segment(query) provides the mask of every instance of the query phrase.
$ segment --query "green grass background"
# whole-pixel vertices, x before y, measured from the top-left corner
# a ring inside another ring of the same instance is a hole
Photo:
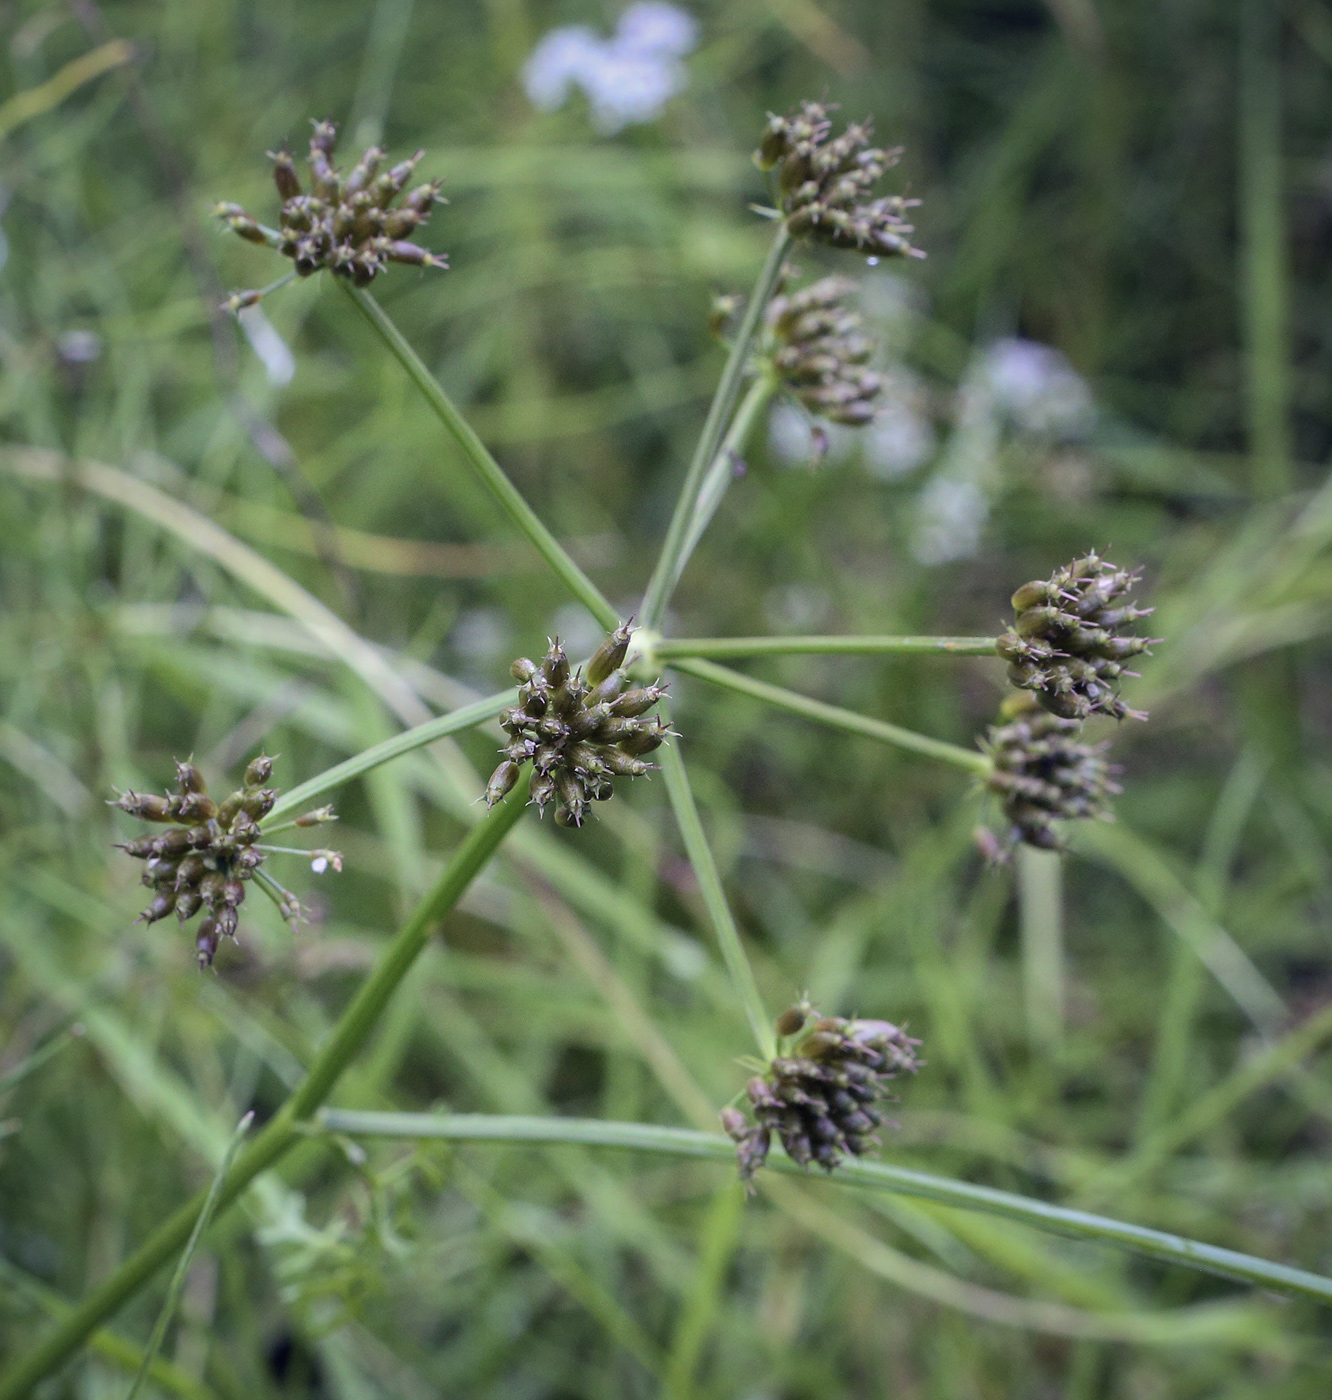
[[[263,743],[287,788],[398,729],[404,709],[317,642],[238,550],[211,558],[137,511],[33,474],[35,447],[113,466],[209,515],[383,650],[424,715],[505,685],[509,659],[586,623],[511,533],[345,298],[316,278],[264,303],[299,367],[279,391],[216,303],[281,269],[207,218],[220,197],[272,216],[267,151],[332,115],[352,148],[382,135],[394,156],[423,145],[449,199],[422,240],[451,256],[447,274],[395,270],[375,290],[529,498],[626,613],[637,603],[722,357],[705,328],[711,294],[746,289],[763,257],[762,180],[747,160],[766,111],[824,94],[908,149],[901,168],[928,261],[866,271],[867,303],[936,426],[940,448],[910,474],[885,481],[855,447],[811,468],[757,444],[677,594],[671,631],[693,636],[799,631],[992,633],[1014,586],[1093,546],[1144,568],[1160,646],[1129,693],[1153,718],[1104,732],[1125,772],[1118,826],[1081,834],[1069,859],[986,872],[970,839],[985,810],[963,776],[678,680],[676,718],[718,856],[772,1010],[807,988],[822,1009],[908,1020],[930,1063],[904,1091],[892,1160],[1072,1203],[1332,1273],[1331,1079],[1323,1057],[1268,1070],[1264,1050],[1330,1001],[1332,617],[1328,250],[1332,245],[1332,22],[1318,3],[1202,0],[775,0],[693,4],[703,30],[688,89],[656,122],[600,138],[580,101],[536,115],[516,78],[537,37],[558,22],[610,26],[616,9],[588,3],[0,3],[0,103],[117,36],[137,57],[37,111],[0,111],[0,850],[0,1076],[0,1151],[0,1354],[13,1355],[210,1175],[242,1110],[275,1108],[383,942],[449,851],[496,744],[487,732],[396,762],[338,795],[341,876],[273,864],[315,911],[295,937],[253,896],[236,947],[203,977],[175,923],[137,925],[137,871],[111,848],[131,824],[102,805],[114,787],[160,787],[189,752],[221,787]],[[1325,1396],[1332,1376],[1328,1313],[986,1219],[812,1182],[741,1203],[717,1167],[563,1148],[390,1146],[295,1158],[215,1228],[192,1266],[168,1349],[175,1393],[200,1396],[742,1397],[746,1400]],[[337,1097],[343,1105],[576,1114],[677,1123],[740,1089],[750,1048],[657,783],[637,783],[581,834],[531,829],[452,916]],[[802,658],[751,663],[754,674],[965,744],[1002,699],[1002,668],[987,660]],[[1096,425],[1072,442],[967,423],[963,391],[986,345],[1017,334],[1059,347],[1093,389]],[[909,548],[927,481],[977,461],[992,509],[974,556],[927,566]],[[137,1299],[50,1395],[123,1395],[166,1280]],[[96,359],[71,357],[71,331],[96,335]],[[809,251],[809,273],[859,267]]]

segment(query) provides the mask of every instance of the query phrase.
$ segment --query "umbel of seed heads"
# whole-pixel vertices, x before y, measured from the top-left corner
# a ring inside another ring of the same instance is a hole
[[[196,948],[201,967],[212,962],[220,937],[235,937],[238,909],[245,899],[245,885],[263,862],[265,854],[254,845],[261,833],[257,822],[272,808],[278,792],[263,785],[271,774],[273,760],[262,754],[246,767],[243,787],[217,803],[208,795],[202,775],[191,763],[177,763],[176,790],[164,796],[128,791],[112,803],[130,815],[151,822],[168,824],[165,830],[124,844],[122,848],[131,856],[146,861],[142,881],[155,891],[154,899],[139,917],[150,924],[175,911],[182,925],[203,909],[208,913],[196,933]]]
[[[740,1177],[748,1183],[766,1159],[775,1133],[788,1155],[801,1166],[816,1164],[829,1172],[847,1155],[864,1155],[881,1144],[874,1130],[886,1120],[879,1105],[890,1096],[887,1085],[901,1073],[920,1068],[914,1051],[921,1043],[888,1021],[819,1016],[804,1003],[788,1008],[776,1022],[778,1035],[791,1042],[786,1054],[773,1059],[766,1074],[754,1076],[745,1089],[756,1122],[751,1125],[743,1112],[730,1106],[721,1113],[723,1127],[736,1143]]]
[[[1063,843],[1053,824],[1058,819],[1112,819],[1110,800],[1122,790],[1112,777],[1116,769],[1104,759],[1105,743],[1091,745],[1081,740],[1081,722],[1062,718],[1039,708],[1035,699],[1026,695],[1013,697],[1002,707],[1006,722],[990,727],[983,746],[994,764],[984,782],[999,797],[1010,826],[1008,845],[1024,843],[1045,849],[1063,849]]]
[[[771,364],[784,384],[811,413],[848,426],[862,426],[872,420],[877,399],[885,386],[884,377],[867,367],[876,349],[874,342],[860,333],[861,317],[844,305],[845,298],[855,291],[855,284],[843,278],[827,277],[793,293],[783,293],[773,298],[765,315],[773,346]]]
[[[874,256],[925,256],[908,241],[914,227],[905,220],[906,211],[920,202],[895,196],[872,197],[873,186],[900,160],[901,151],[870,147],[871,123],[850,123],[842,134],[830,140],[832,125],[825,105],[805,101],[796,113],[784,116],[771,115],[755,161],[763,171],[776,168],[780,210],[791,235]]]
[[[259,225],[239,204],[219,203],[215,213],[242,237],[252,242],[269,244],[294,261],[296,272],[303,278],[325,268],[361,287],[368,284],[392,262],[424,267],[447,268],[447,260],[408,240],[427,220],[439,197],[439,181],[426,182],[402,196],[424,151],[381,171],[385,151],[372,145],[350,171],[340,172],[331,161],[337,130],[331,122],[315,122],[308,155],[309,190],[304,189],[290,154],[285,149],[273,155],[275,180],[282,202],[277,235]],[[232,300],[238,308],[258,300],[258,293],[242,293]]]
[[[1033,692],[1042,707],[1063,719],[1084,719],[1096,713],[1145,719],[1145,713],[1128,709],[1115,686],[1121,676],[1137,674],[1126,669],[1126,661],[1149,650],[1153,640],[1132,635],[1125,630],[1153,610],[1133,607],[1127,596],[1141,574],[1120,569],[1093,552],[1056,571],[1049,579],[1025,583],[1011,597],[1017,619],[997,641],[996,650],[1009,661],[1009,679],[1019,688]]]
[[[574,671],[558,638],[550,641],[548,652],[539,663],[523,657],[513,663],[512,675],[521,682],[518,705],[501,712],[500,721],[510,740],[485,792],[491,807],[513,789],[526,762],[534,765],[529,797],[543,812],[548,802],[556,802],[555,819],[561,826],[581,826],[590,802],[609,799],[615,778],[642,776],[657,767],[644,759],[673,733],[661,719],[646,713],[665,695],[665,687],[659,684],[631,689],[622,670],[631,634],[628,623],[616,629],[588,662],[586,670]]]

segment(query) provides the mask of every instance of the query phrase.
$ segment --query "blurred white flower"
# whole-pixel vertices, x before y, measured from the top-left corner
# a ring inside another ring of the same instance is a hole
[[[95,332],[84,329],[74,329],[61,334],[57,341],[57,352],[60,358],[68,364],[85,364],[93,362],[100,356],[102,345],[100,338]]]
[[[763,596],[764,617],[775,632],[786,634],[806,632],[816,629],[826,622],[832,611],[832,600],[826,589],[816,585],[794,583],[772,587]]]
[[[630,124],[647,122],[659,115],[669,100],[687,86],[687,73],[680,60],[696,46],[698,25],[686,11],[664,0],[641,0],[622,13],[613,37],[604,40],[587,26],[562,27],[548,32],[537,45],[523,68],[523,86],[534,106],[542,110],[554,110],[566,103],[573,87],[580,87],[588,98],[594,127],[608,136]]]
[[[563,605],[556,610],[551,620],[551,633],[560,638],[571,659],[576,660],[590,654],[605,640],[605,631],[591,614],[580,604],[573,603]]]
[[[448,639],[451,646],[471,668],[484,671],[488,664],[507,653],[511,647],[511,630],[506,616],[498,609],[479,607],[464,611],[454,625]]]
[[[295,374],[296,362],[290,349],[268,319],[259,305],[243,308],[237,315],[248,342],[263,365],[268,384],[281,388],[290,383]]]
[[[982,530],[989,516],[990,505],[987,493],[975,481],[935,475],[928,483],[918,499],[916,520],[911,543],[912,554],[921,563],[932,565],[963,559],[972,556],[979,546]]]
[[[979,382],[989,390],[995,408],[1008,415],[1018,429],[1036,436],[1065,439],[1086,434],[1094,419],[1094,405],[1088,385],[1059,351],[1037,342],[1016,338],[1005,338],[994,343],[985,353],[979,369]]]
[[[935,429],[925,409],[925,387],[917,375],[900,365],[892,370],[872,422],[865,430],[864,455],[866,467],[872,475],[882,480],[893,480],[908,475],[932,456],[938,446]]]
[[[845,457],[856,438],[853,430],[837,424],[823,422],[816,424],[809,414],[790,400],[779,402],[771,411],[768,424],[769,446],[773,455],[782,465],[792,468],[807,468],[825,461],[835,461]]]

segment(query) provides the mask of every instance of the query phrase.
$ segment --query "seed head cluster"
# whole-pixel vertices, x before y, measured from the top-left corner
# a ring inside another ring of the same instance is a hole
[[[407,240],[428,221],[433,206],[440,201],[438,180],[427,182],[402,195],[423,155],[423,150],[390,168],[381,169],[386,152],[374,145],[350,171],[340,172],[332,162],[337,129],[330,121],[315,122],[308,155],[309,190],[304,189],[290,154],[285,149],[273,155],[275,182],[282,202],[277,233],[260,226],[239,204],[221,203],[214,212],[245,240],[272,245],[294,262],[296,273],[306,278],[324,267],[362,287],[368,284],[392,262],[424,267],[447,268],[447,259]],[[233,310],[256,302],[260,293],[246,292],[232,299]]]
[[[990,728],[984,746],[994,765],[985,782],[999,797],[1010,825],[1009,846],[1023,842],[1044,849],[1062,849],[1063,843],[1053,824],[1057,819],[1111,819],[1110,799],[1122,790],[1113,779],[1115,768],[1104,759],[1105,744],[1089,744],[1081,740],[1082,723],[1043,711],[1031,696],[1022,696],[1006,702],[1007,722]]]
[[[1145,719],[1145,714],[1126,707],[1114,684],[1123,675],[1134,675],[1124,663],[1149,649],[1153,640],[1129,634],[1125,629],[1152,611],[1131,606],[1127,596],[1140,574],[1117,568],[1094,552],[1056,571],[1049,579],[1025,583],[1011,597],[1017,620],[997,641],[996,650],[1009,661],[1009,678],[1016,687],[1033,692],[1041,706],[1059,718],[1080,720],[1094,714]]]
[[[876,348],[874,342],[861,333],[862,318],[843,303],[856,287],[848,280],[829,276],[800,290],[774,297],[765,316],[773,344],[772,363],[783,382],[811,413],[848,426],[862,426],[871,421],[886,380],[868,367]]]
[[[873,256],[925,256],[908,241],[914,227],[903,216],[919,202],[895,196],[871,198],[873,187],[900,159],[901,151],[870,147],[871,124],[850,123],[841,135],[830,139],[832,126],[826,105],[805,101],[796,113],[784,116],[771,115],[755,161],[764,171],[776,168],[780,209],[790,234]]]
[[[724,1129],[736,1141],[740,1178],[748,1183],[766,1160],[774,1132],[789,1156],[803,1167],[813,1163],[830,1172],[846,1155],[864,1155],[881,1144],[874,1130],[885,1121],[879,1105],[889,1095],[887,1085],[902,1072],[919,1069],[915,1051],[920,1043],[888,1021],[821,1017],[802,1004],[787,1009],[775,1024],[780,1036],[792,1043],[786,1054],[773,1059],[765,1074],[752,1077],[746,1090],[755,1121],[752,1125],[740,1110],[727,1107],[721,1115]]]
[[[627,623],[616,629],[582,670],[574,671],[558,639],[551,640],[545,657],[538,663],[522,657],[510,669],[520,683],[519,704],[501,713],[500,722],[511,739],[486,789],[486,802],[492,806],[516,786],[522,766],[530,761],[534,767],[529,795],[542,811],[553,800],[556,821],[563,826],[581,826],[590,802],[611,798],[614,778],[642,776],[656,767],[644,758],[673,733],[661,719],[647,713],[666,693],[662,684],[632,689],[622,668],[632,631]]]
[[[260,834],[259,821],[273,806],[278,791],[263,786],[271,774],[273,760],[262,754],[246,767],[243,786],[219,803],[208,795],[202,774],[189,762],[177,764],[176,790],[164,796],[127,791],[111,804],[130,815],[149,822],[167,824],[164,831],[122,844],[128,855],[146,861],[142,881],[156,893],[139,918],[150,924],[175,912],[182,926],[200,910],[208,911],[196,934],[196,948],[201,967],[211,963],[221,937],[235,937],[238,909],[245,899],[246,884],[264,861],[264,852],[255,846]]]

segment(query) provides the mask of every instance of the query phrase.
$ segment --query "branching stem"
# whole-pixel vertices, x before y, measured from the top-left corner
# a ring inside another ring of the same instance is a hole
[[[718,456],[726,429],[737,400],[764,311],[777,286],[792,241],[783,224],[779,225],[732,345],[675,508],[659,558],[646,593],[639,620],[643,626],[655,630],[659,628],[675,586],[687,563],[696,508],[708,473]]]
[[[867,635],[860,636],[768,636],[725,638],[663,638],[654,645],[652,654],[663,660],[682,658],[736,659],[756,656],[818,654],[847,655],[950,655],[974,657],[995,655],[995,638],[979,637]]]
[[[705,660],[678,659],[672,664],[680,671],[821,723],[944,762],[979,775],[990,771],[990,761],[984,754],[841,708],[756,679]]]
[[[520,531],[527,537],[568,589],[608,631],[614,629],[621,621],[615,609],[535,513],[392,320],[369,291],[343,282],[342,287],[409,375],[444,428],[452,436],[470,464]]]
[[[392,941],[377,966],[362,985],[318,1053],[305,1079],[237,1160],[217,1192],[214,1216],[226,1210],[256,1176],[271,1166],[303,1137],[298,1126],[318,1109],[373,1030],[385,1006],[425,946],[439,919],[453,907],[523,814],[523,798],[516,794],[495,806],[464,838],[436,883]],[[206,1193],[201,1193],[176,1210],[116,1271],[63,1318],[57,1327],[0,1380],[0,1400],[20,1400],[44,1377],[56,1369],[185,1245],[205,1203]]]
[[[1169,1263],[1332,1305],[1332,1279],[1177,1235],[979,1185],[967,1183],[877,1161],[845,1160],[831,1176],[832,1182],[913,1197],[964,1210],[994,1215],[1067,1237],[1116,1246]],[[482,1142],[573,1143],[735,1163],[735,1145],[727,1137],[682,1128],[575,1118],[364,1112],[331,1109],[321,1112],[319,1121],[327,1131],[353,1135]],[[808,1172],[774,1148],[768,1159],[769,1168],[789,1175],[808,1176]]]

